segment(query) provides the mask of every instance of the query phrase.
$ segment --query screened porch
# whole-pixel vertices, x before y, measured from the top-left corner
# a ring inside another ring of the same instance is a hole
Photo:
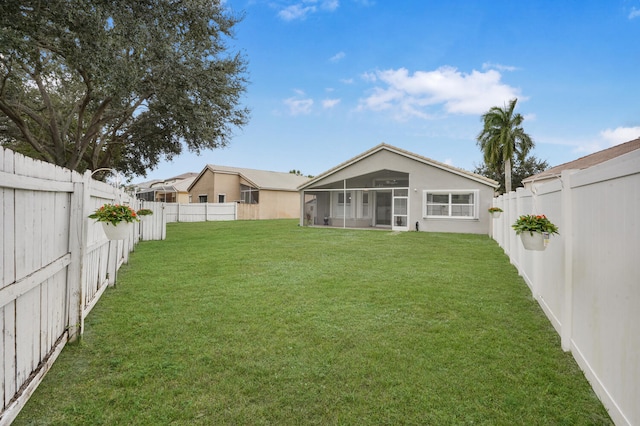
[[[384,228],[402,230],[408,230],[409,175],[405,173],[385,170],[374,173],[337,181],[317,187],[309,188],[304,190],[304,224],[308,226],[325,226],[349,228]]]

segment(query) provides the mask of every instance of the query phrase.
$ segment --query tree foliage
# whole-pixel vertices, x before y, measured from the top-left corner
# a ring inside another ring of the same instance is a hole
[[[193,152],[227,146],[234,128],[243,126],[248,121],[248,110],[239,105],[247,84],[245,59],[238,53],[230,53],[228,45],[235,26],[241,20],[216,0],[151,0],[135,1],[113,0],[70,0],[28,1],[4,0],[0,3],[0,143],[24,154],[79,171],[104,167],[115,168],[127,175],[144,174],[163,158],[169,159],[181,153],[184,146]]]
[[[513,164],[512,181],[514,189],[515,188],[523,186],[522,181],[526,178],[542,172],[548,169],[549,165],[547,161],[538,159],[534,156],[528,156],[523,160],[519,158],[516,158]],[[496,192],[505,193],[505,175],[503,163],[499,162],[496,168],[489,167],[486,163],[482,163],[473,170],[474,173],[479,174],[494,180],[500,183],[500,185]]]
[[[522,162],[534,146],[534,141],[524,130],[522,126],[524,118],[520,113],[514,113],[517,101],[516,97],[502,108],[494,106],[486,113],[482,115],[483,128],[477,137],[478,144],[483,152],[485,164],[492,170],[496,170],[500,167],[504,166],[504,186],[507,192],[512,191],[512,165],[515,157]]]

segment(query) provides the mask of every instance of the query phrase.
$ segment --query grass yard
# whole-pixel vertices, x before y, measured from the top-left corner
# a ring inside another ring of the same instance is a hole
[[[166,241],[141,243],[119,274],[117,287],[108,290],[87,320],[84,339],[67,347],[14,424],[76,425],[155,424],[188,425],[348,425],[382,424],[593,425],[612,423],[570,354],[561,351],[559,338],[502,250],[487,236],[451,234],[403,233],[298,227],[294,220],[169,224]]]

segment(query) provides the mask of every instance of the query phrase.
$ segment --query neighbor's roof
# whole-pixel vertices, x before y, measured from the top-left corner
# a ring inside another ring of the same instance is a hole
[[[185,177],[181,178],[181,180],[172,185],[176,188],[177,192],[187,192],[190,186],[196,178],[199,175],[196,173],[192,173],[194,174],[189,173],[189,175],[193,175],[194,176]]]
[[[552,178],[560,175],[563,170],[581,170],[599,164],[635,150],[640,149],[640,138],[621,144],[612,147],[577,159],[548,169],[538,174],[526,178],[521,182],[525,183]]]
[[[198,176],[198,173],[196,172],[188,172],[166,179],[166,181],[177,180],[183,180],[191,178],[194,178]]]
[[[297,188],[302,190],[334,173],[346,168],[355,163],[382,150],[385,150],[423,163],[485,184],[492,187],[497,188],[499,183],[487,177],[445,164],[429,158],[404,150],[385,143],[381,143],[367,151],[340,164],[317,176]]]
[[[179,185],[186,181],[188,185],[184,186],[184,191],[190,184],[198,175],[198,173],[192,172],[188,172],[166,179],[155,179],[150,181],[138,183],[133,186],[140,188],[150,188],[155,185],[162,186],[172,185],[166,182],[175,182],[175,185]]]
[[[296,175],[291,173],[259,170],[215,165],[208,164],[193,182],[197,181],[207,170],[218,173],[222,173],[235,174],[239,175],[249,182],[255,187],[259,189],[272,190],[297,191],[298,186],[309,180],[308,177]]]

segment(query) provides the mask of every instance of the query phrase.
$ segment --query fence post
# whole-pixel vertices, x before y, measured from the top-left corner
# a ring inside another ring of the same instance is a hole
[[[89,188],[90,172],[86,172],[83,176],[73,173],[74,186],[70,201],[69,240],[70,264],[68,269],[67,286],[68,314],[68,329],[69,341],[74,341],[83,333],[84,323],[83,317],[84,291],[83,275],[84,275],[85,252],[87,241],[87,230],[85,225],[90,194]],[[76,180],[78,176],[82,176],[80,180]]]
[[[562,232],[564,240],[564,305],[562,311],[561,338],[561,346],[564,351],[571,351],[572,323],[573,293],[573,222],[571,178],[572,170],[565,170],[561,172],[562,192],[562,211],[563,215],[562,226]]]

